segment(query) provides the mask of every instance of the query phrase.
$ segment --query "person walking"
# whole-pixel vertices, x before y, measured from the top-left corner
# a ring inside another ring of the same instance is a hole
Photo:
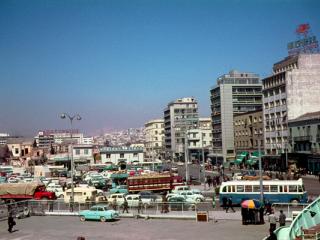
[[[112,204],[113,211],[114,209],[116,212],[117,208],[117,200],[118,199],[114,198]]]
[[[141,198],[139,198],[138,207],[138,213],[139,215],[141,211],[142,214],[142,211],[143,203]]]
[[[283,212],[283,210],[280,210],[279,221],[280,227],[285,226],[286,222],[286,216]]]
[[[274,211],[272,208],[271,212],[268,217],[268,220],[270,224],[270,231],[274,232],[273,231],[276,229],[276,224],[277,220],[275,214],[274,215]]]
[[[130,213],[128,211],[128,203],[126,198],[124,198],[123,209],[123,214],[126,210],[126,213]]]
[[[235,212],[235,210],[233,208],[232,197],[229,197],[227,201],[227,205],[226,212],[227,214],[230,207],[233,212]]]
[[[226,210],[227,208],[227,201],[228,201],[227,197],[223,197],[222,199],[223,205],[223,209]]]
[[[10,209],[8,213],[8,230],[11,234],[12,232],[13,226],[17,224],[16,223],[14,220],[14,213],[12,209]]]

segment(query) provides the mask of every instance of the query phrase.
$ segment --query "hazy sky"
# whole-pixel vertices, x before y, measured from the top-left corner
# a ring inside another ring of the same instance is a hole
[[[286,43],[296,40],[295,29],[299,23],[310,23],[314,34],[320,38],[320,1],[302,0],[271,1],[183,0],[86,0],[50,0],[29,1],[0,0],[0,81],[1,85],[0,104],[0,132],[24,135],[35,135],[38,129],[59,129],[68,127],[70,123],[59,118],[60,112],[79,113],[84,120],[75,123],[75,127],[88,134],[99,133],[104,129],[122,129],[142,126],[146,121],[163,116],[163,110],[169,101],[186,96],[192,96],[198,99],[200,116],[210,116],[210,88],[215,85],[216,78],[232,69],[254,72],[263,77],[271,73],[272,64],[287,56]]]

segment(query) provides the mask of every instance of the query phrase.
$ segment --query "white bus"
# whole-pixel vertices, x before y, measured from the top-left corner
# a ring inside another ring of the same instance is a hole
[[[269,201],[271,203],[307,203],[307,193],[305,190],[302,179],[297,180],[263,180],[263,196],[265,201]],[[222,199],[232,197],[233,204],[239,204],[243,201],[249,199],[260,199],[260,184],[259,180],[249,181],[251,180],[245,180],[241,181],[233,181],[223,182],[220,187],[219,196],[220,205],[224,204]]]

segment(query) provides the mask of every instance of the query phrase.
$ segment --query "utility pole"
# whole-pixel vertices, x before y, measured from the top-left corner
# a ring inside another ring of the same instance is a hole
[[[188,133],[186,129],[185,131],[185,140],[184,144],[185,150],[184,148],[185,152],[185,166],[186,182],[189,182],[188,165],[189,158],[188,143]]]
[[[263,184],[262,169],[261,151],[260,142],[260,138],[258,138],[258,146],[259,162],[259,172],[260,188],[260,202],[263,203]]]

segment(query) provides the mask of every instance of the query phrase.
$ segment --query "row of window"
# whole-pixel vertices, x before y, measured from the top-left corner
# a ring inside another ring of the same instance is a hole
[[[264,104],[265,109],[267,109],[277,107],[284,105],[286,105],[286,99],[282,99],[280,100],[272,101]]]
[[[302,192],[304,191],[303,186],[299,185],[263,185],[263,192],[288,192]],[[229,186],[224,186],[222,190],[222,192],[247,192],[260,192],[260,185],[231,185]]]
[[[249,116],[249,119],[243,119],[235,121],[235,126],[245,126],[249,124],[256,123],[259,121],[260,122],[262,122],[262,116],[257,117],[259,118],[255,117]]]
[[[108,159],[112,158],[111,157],[111,154],[108,154],[107,152],[106,157]],[[120,153],[120,157],[119,155],[120,158],[124,158],[124,153]],[[133,153],[133,157],[138,157],[138,153]]]
[[[248,130],[243,130],[241,131],[235,131],[235,135],[236,137],[241,136],[251,136],[252,134],[252,132]],[[263,133],[261,128],[259,129],[254,129],[253,131],[255,135],[261,134]]]

